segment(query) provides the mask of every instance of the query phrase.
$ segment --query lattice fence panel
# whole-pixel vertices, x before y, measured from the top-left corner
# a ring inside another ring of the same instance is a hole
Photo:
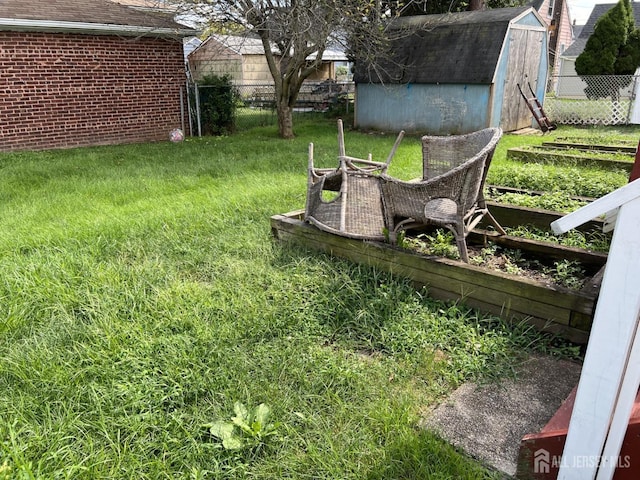
[[[629,76],[555,76],[550,79],[548,92],[545,98],[544,106],[545,112],[552,121],[559,124],[590,125],[619,125],[628,124],[634,107],[635,94],[640,81],[640,77],[628,75]]]

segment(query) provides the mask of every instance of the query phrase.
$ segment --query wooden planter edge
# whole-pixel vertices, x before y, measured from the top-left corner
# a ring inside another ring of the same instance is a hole
[[[578,292],[501,272],[493,271],[446,258],[422,255],[378,242],[368,242],[339,236],[324,232],[301,220],[301,210],[270,217],[273,237],[284,242],[291,242],[338,257],[379,268],[390,273],[408,278],[419,286],[426,286],[432,297],[445,300],[459,300],[469,306],[514,322],[525,322],[540,330],[554,333],[572,342],[587,343],[597,293],[583,291]]]

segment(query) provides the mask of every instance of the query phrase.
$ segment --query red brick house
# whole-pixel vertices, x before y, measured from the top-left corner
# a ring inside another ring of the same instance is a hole
[[[0,4],[0,151],[31,150],[166,140],[171,129],[183,126],[185,72],[182,38],[198,33],[176,22],[169,16],[135,9],[105,0],[3,0]]]

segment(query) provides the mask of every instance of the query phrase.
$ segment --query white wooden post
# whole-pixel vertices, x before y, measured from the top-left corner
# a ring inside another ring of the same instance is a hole
[[[636,281],[640,273],[640,179],[631,183],[552,223],[553,232],[563,233],[596,217],[618,210],[613,235],[595,314],[567,436],[558,478],[564,480],[579,480],[592,479],[605,480],[611,479],[618,462],[618,457],[633,405],[640,383],[640,332],[637,327],[640,310],[640,290]]]

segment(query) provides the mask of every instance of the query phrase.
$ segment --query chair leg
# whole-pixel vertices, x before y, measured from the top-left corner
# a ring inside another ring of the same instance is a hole
[[[467,246],[466,243],[466,230],[465,225],[463,220],[460,220],[458,224],[454,225],[449,225],[449,229],[453,232],[459,252],[461,260],[466,263],[469,263]]]
[[[506,231],[504,229],[488,210],[486,214],[490,222],[496,229],[501,235],[506,235]]]
[[[462,261],[466,263],[469,263],[468,252],[464,235],[456,235],[456,241],[460,256]]]

